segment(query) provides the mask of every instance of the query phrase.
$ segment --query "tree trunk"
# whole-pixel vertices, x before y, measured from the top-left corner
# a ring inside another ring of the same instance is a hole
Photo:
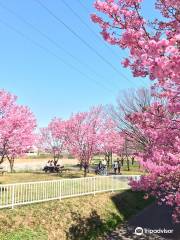
[[[3,163],[6,156],[6,147],[8,140],[6,140],[3,145],[3,149],[2,147],[1,151],[0,164]]]
[[[88,176],[87,175],[87,169],[88,168],[84,167],[84,177]]]
[[[113,155],[111,150],[111,156],[110,154],[111,158],[111,167],[112,165],[113,159]]]
[[[125,157],[121,156],[121,164],[123,167],[124,163],[124,158]]]
[[[108,167],[112,166],[112,152],[108,152],[107,154],[106,152],[105,158],[107,161],[107,167],[110,168]]]
[[[132,164],[133,166],[134,164],[134,157],[131,158]]]
[[[0,159],[0,163],[1,165],[4,161],[5,156],[3,154]]]
[[[130,171],[129,160],[128,155],[127,157],[127,167],[128,171]]]
[[[8,159],[10,164],[10,168],[11,174],[13,172],[14,164],[14,158],[9,158],[8,156]]]
[[[88,172],[89,172],[89,163],[85,162],[83,165],[84,169],[84,177],[86,177]]]
[[[125,139],[125,152],[127,160],[127,166],[129,172],[130,170],[129,161],[128,154],[127,143],[127,139]]]
[[[80,161],[80,172],[82,169],[82,163]]]
[[[107,158],[107,165],[109,169],[110,161],[110,156],[108,152],[105,158]]]

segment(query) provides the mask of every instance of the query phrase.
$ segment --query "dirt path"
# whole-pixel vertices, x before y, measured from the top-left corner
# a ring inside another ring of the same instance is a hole
[[[26,159],[22,158],[24,159],[16,159],[15,162],[14,166],[14,170],[20,171],[21,170],[39,170],[43,168],[49,159],[47,158],[36,159],[32,159],[28,158]],[[78,160],[76,159],[72,159],[62,158],[64,159],[60,159],[59,162],[62,165],[66,165],[66,164],[70,165],[74,165],[78,164]],[[1,165],[4,169],[9,170],[9,163],[10,162],[6,161]]]
[[[105,240],[135,240],[139,239],[146,240],[179,240],[180,238],[180,224],[173,224],[171,218],[171,209],[165,206],[159,206],[155,204],[153,204],[145,209],[137,215],[132,218],[129,222],[123,225],[122,225],[114,231],[109,235],[103,238]],[[138,226],[139,227],[143,228],[144,233],[145,229],[158,230],[172,230],[172,233],[162,233],[152,234],[154,233],[148,234],[146,233],[141,235],[137,235],[135,234],[135,230]]]

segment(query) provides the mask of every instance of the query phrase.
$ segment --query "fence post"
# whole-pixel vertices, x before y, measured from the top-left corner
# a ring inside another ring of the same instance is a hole
[[[96,193],[96,177],[94,177],[94,197]]]
[[[62,198],[62,180],[60,180],[60,197],[59,195],[60,199],[59,197],[60,201]]]
[[[15,185],[13,185],[12,188],[12,210],[14,208],[14,204],[15,196]]]

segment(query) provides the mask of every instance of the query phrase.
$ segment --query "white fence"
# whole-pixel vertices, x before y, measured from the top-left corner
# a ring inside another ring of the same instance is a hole
[[[9,207],[13,208],[15,206],[34,203],[47,201],[52,200],[84,195],[100,193],[101,192],[106,192],[126,189],[130,188],[128,184],[130,178],[138,180],[140,176],[138,175],[129,176],[125,175],[124,176],[118,175],[113,176],[103,176],[80,178],[69,179],[57,180],[46,181],[34,182],[21,183],[11,184],[6,184],[0,185],[0,208],[5,208]]]

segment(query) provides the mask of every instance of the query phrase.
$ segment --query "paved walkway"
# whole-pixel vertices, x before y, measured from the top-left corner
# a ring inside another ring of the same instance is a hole
[[[122,225],[114,231],[109,235],[103,238],[105,240],[137,240],[135,239],[142,240],[180,240],[180,224],[173,224],[171,218],[171,211],[168,207],[164,206],[158,206],[154,204],[145,209],[140,213],[132,218],[129,222],[123,225]],[[148,234],[136,235],[134,232],[136,227],[141,227],[144,229],[160,229],[173,230],[173,233],[157,234]]]

